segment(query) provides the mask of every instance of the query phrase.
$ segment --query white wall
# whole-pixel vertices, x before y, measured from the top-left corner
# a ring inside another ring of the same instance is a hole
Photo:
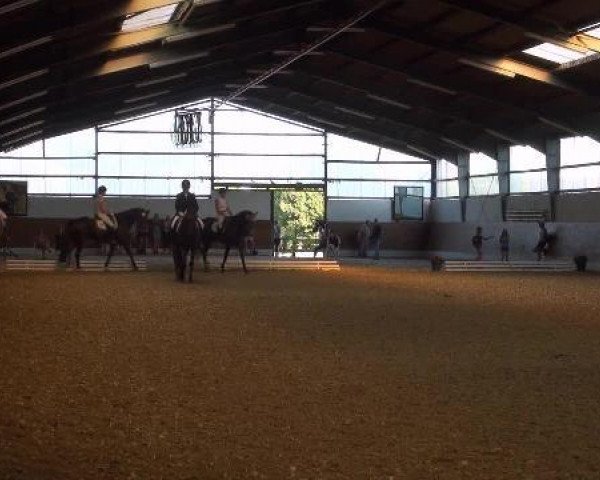
[[[389,199],[343,199],[337,200],[329,198],[327,206],[327,215],[329,221],[349,222],[363,222],[368,219],[372,220],[376,218],[381,222],[392,222],[392,201]]]
[[[429,205],[429,217],[431,221],[435,223],[452,222],[461,222],[461,210],[460,201],[457,199],[433,199]]]
[[[91,216],[93,209],[92,198],[29,197],[29,217],[58,218],[71,218],[83,216]],[[230,205],[233,213],[246,209],[258,212],[257,220],[270,220],[271,214],[271,193],[264,191],[229,191],[228,196]],[[116,197],[107,199],[111,209],[116,212],[132,208],[140,207],[149,209],[153,216],[156,212],[162,217],[174,214],[174,199],[131,197]],[[214,208],[213,201],[209,199],[201,199],[199,203],[202,216],[214,216]]]
[[[467,199],[466,206],[466,221],[474,224],[490,222],[502,222],[502,202],[500,196],[484,196],[480,197],[471,197]]]

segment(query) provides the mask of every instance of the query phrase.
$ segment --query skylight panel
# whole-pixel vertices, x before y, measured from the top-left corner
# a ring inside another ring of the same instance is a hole
[[[563,47],[549,43],[543,43],[525,50],[523,50],[524,53],[559,64],[563,64],[582,59],[594,53],[590,51],[583,53]]]
[[[134,14],[127,16],[122,25],[122,32],[130,32],[168,23],[172,17],[177,7],[178,2],[164,6],[148,10],[143,12]]]
[[[597,37],[595,38],[600,38],[600,27],[595,27],[589,30],[583,32],[590,36]]]

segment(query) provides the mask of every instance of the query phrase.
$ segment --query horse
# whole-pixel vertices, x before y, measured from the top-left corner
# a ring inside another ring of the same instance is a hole
[[[65,241],[62,242],[62,248],[59,259],[61,262],[66,263],[69,255],[74,249],[75,252],[76,268],[80,268],[80,257],[83,247],[85,239],[91,239],[110,244],[108,255],[105,262],[105,268],[108,267],[114,252],[116,243],[124,248],[130,259],[133,270],[137,269],[129,244],[131,227],[138,222],[147,221],[149,211],[141,208],[134,208],[115,214],[119,228],[115,230],[102,230],[97,227],[97,220],[89,217],[82,217],[71,220],[67,223],[65,230]]]
[[[221,266],[221,272],[224,272],[229,252],[232,247],[237,247],[242,263],[244,273],[248,273],[245,260],[245,242],[247,237],[251,236],[254,226],[257,213],[245,210],[225,219],[223,231],[217,232],[213,231],[213,226],[218,220],[213,217],[205,218],[202,239],[202,253],[205,270],[208,270],[207,254],[212,245],[216,241],[226,246]]]
[[[188,280],[191,284],[193,277],[195,254],[201,243],[202,237],[202,230],[198,220],[195,214],[188,214],[183,217],[177,231],[173,231],[171,235],[172,241],[172,247],[176,276],[177,280],[184,282],[186,267],[188,253],[190,257],[188,276]]]

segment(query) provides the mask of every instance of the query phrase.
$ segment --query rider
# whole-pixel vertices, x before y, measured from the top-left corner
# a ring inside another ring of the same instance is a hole
[[[178,231],[181,220],[185,215],[189,213],[193,215],[197,215],[199,211],[199,206],[196,198],[194,194],[190,192],[190,181],[186,179],[182,181],[182,191],[176,196],[175,205],[176,214],[171,225],[173,230]],[[198,218],[199,223],[202,226],[201,220]]]
[[[232,216],[232,213],[228,203],[227,196],[227,190],[224,188],[220,188],[218,191],[218,195],[214,200],[217,222],[218,231],[222,232],[224,223],[226,217]]]
[[[118,227],[117,221],[115,217],[110,211],[107,205],[105,197],[107,190],[106,186],[100,186],[95,197],[94,203],[95,211],[95,215],[96,219],[101,220],[97,224],[100,229],[105,230],[107,229],[116,230]]]

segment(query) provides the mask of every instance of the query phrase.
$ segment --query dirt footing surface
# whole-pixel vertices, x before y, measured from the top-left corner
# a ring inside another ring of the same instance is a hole
[[[312,272],[199,274],[195,285],[177,285],[168,273],[114,274],[0,274],[0,479],[68,480],[73,479],[406,479],[600,479],[600,276],[457,275],[347,267],[340,273]]]

